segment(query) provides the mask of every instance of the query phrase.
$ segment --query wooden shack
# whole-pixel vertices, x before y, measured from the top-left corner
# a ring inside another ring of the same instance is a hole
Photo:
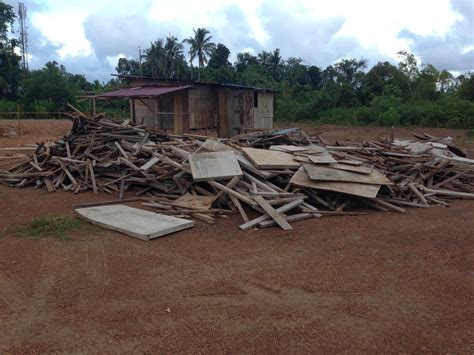
[[[130,104],[130,113],[132,121],[137,124],[153,128],[171,131],[177,134],[195,131],[215,131],[221,137],[228,137],[239,134],[246,130],[273,128],[273,95],[277,90],[237,85],[195,82],[169,81],[140,77],[126,77],[128,87],[98,95],[96,99],[128,99]]]

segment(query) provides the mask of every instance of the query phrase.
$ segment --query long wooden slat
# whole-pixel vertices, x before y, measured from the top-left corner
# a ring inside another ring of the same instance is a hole
[[[245,230],[250,228],[256,225],[261,222],[266,220],[270,218],[268,215],[264,215],[245,223],[239,226],[239,228]],[[288,211],[296,207],[304,202],[304,200],[303,199],[299,199],[291,202],[276,209],[277,213],[283,213]]]
[[[261,196],[255,196],[254,199],[271,218],[284,230],[292,230],[292,228],[290,224],[283,218],[283,216],[278,213],[273,207],[269,205],[265,199]]]

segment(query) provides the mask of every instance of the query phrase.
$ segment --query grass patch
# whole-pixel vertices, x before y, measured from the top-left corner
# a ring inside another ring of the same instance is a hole
[[[58,215],[51,215],[49,216],[43,217],[35,219],[26,227],[21,230],[21,235],[33,238],[37,238],[47,236],[53,236],[62,240],[68,240],[67,232],[79,228],[86,223],[82,220],[68,216]]]

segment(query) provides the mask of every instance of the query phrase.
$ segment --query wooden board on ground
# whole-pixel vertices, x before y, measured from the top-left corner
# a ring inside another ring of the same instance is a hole
[[[38,148],[35,146],[31,146],[33,147],[14,147],[0,148],[0,156],[4,155],[21,154],[26,154],[31,153],[31,154]]]
[[[101,206],[76,209],[76,212],[84,219],[93,224],[109,229],[113,230],[144,240],[148,240],[159,237],[189,228],[194,227],[194,222],[189,220],[174,217],[156,213],[123,205],[110,205],[106,206]]]
[[[230,151],[221,151],[219,152],[215,152],[191,154],[189,156],[189,161],[194,182],[195,181],[201,181],[220,180],[229,179],[235,176],[242,176],[243,174],[234,152]]]
[[[363,174],[346,171],[341,170],[323,166],[319,165],[308,164],[304,164],[304,168],[305,168],[308,175],[311,180],[322,181],[345,182],[351,182],[364,184],[385,185],[392,185],[393,183],[386,177],[382,174],[375,170],[374,170],[369,174]]]
[[[270,205],[268,203],[262,196],[255,196],[254,198],[255,200],[260,206],[283,230],[292,230],[292,228],[289,224],[278,211],[277,211]]]
[[[240,151],[227,145],[216,139],[207,139],[201,146],[207,149],[214,151],[233,151],[241,167],[246,169],[266,179],[270,178],[276,175],[276,174],[262,169],[258,170],[254,166]]]
[[[203,210],[204,209],[210,209],[215,199],[215,196],[199,196],[190,194],[186,194],[175,200],[172,204],[173,206],[191,209]]]
[[[340,163],[336,163],[334,164],[330,164],[329,167],[331,168],[348,171],[357,173],[362,174],[371,174],[374,168],[373,166],[366,166],[347,164]]]
[[[359,166],[363,164],[363,161],[354,160],[344,159],[342,160],[340,160],[337,162],[343,164],[348,165]]]
[[[301,167],[290,180],[290,183],[296,186],[323,190],[343,193],[351,195],[369,198],[375,198],[380,188],[380,185],[374,185],[355,183],[337,182],[317,181],[311,180],[303,167]]]
[[[311,155],[310,154],[309,159],[312,163],[319,164],[324,164],[337,163],[337,161],[328,153],[323,153],[321,154],[315,155]]]
[[[236,152],[236,149],[233,148],[227,145],[216,139],[207,139],[201,146],[209,150],[216,151],[232,151]]]
[[[310,144],[312,145],[309,145],[307,150],[307,154],[321,154],[326,153],[328,152],[326,148],[315,144]]]
[[[294,160],[292,154],[287,153],[278,151],[274,151],[262,149],[250,148],[241,148],[246,157],[257,167],[263,169],[295,169],[299,167],[300,163]]]
[[[292,153],[290,152],[302,152],[307,150],[308,148],[309,147],[305,147],[290,145],[271,145],[269,148],[270,150],[279,151]]]

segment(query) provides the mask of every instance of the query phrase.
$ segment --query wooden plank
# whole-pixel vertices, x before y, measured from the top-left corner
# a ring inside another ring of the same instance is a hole
[[[215,196],[208,196],[192,195],[187,193],[174,201],[172,204],[173,206],[191,209],[210,209],[212,205],[215,200]]]
[[[314,155],[309,155],[308,157],[311,162],[317,164],[324,164],[337,163],[337,162],[331,155],[327,153],[328,154]]]
[[[407,185],[413,192],[418,198],[421,201],[426,205],[428,205],[428,202],[421,192],[417,189],[414,183],[408,183]]]
[[[293,201],[278,208],[275,210],[279,213],[283,213],[288,211],[304,203],[304,199],[299,199]],[[269,216],[265,214],[255,219],[245,223],[239,226],[239,228],[245,230],[250,228],[270,218]]]
[[[191,215],[192,217],[203,221],[209,224],[215,224],[215,218],[214,218],[211,216],[201,213],[191,213]]]
[[[304,167],[308,175],[311,180],[322,181],[345,182],[349,182],[365,184],[382,185],[392,185],[393,183],[384,175],[380,173],[376,170],[374,170],[369,174],[362,174],[346,171],[344,171],[323,166],[318,166],[310,164],[304,164]]]
[[[359,166],[363,164],[363,161],[355,160],[345,159],[341,159],[343,160],[339,160],[338,163],[348,165]]]
[[[465,198],[470,199],[474,199],[474,193],[470,193],[454,191],[443,189],[431,189],[420,186],[420,190],[421,189],[425,192],[434,195],[447,196],[452,197]]]
[[[128,159],[128,155],[122,147],[118,141],[113,142],[125,159]]]
[[[45,177],[43,180],[45,184],[45,185],[47,188],[48,192],[52,192],[56,191],[56,189],[51,181],[48,177]]]
[[[349,164],[337,163],[333,164],[329,164],[329,167],[332,168],[347,171],[363,174],[371,174],[374,169],[374,166],[365,166]]]
[[[93,188],[94,194],[98,194],[97,186],[96,182],[95,175],[92,163],[89,160],[88,165],[88,166],[90,174],[92,184]]]
[[[405,200],[401,200],[393,198],[383,197],[379,197],[379,198],[396,205],[406,206],[418,208],[427,208],[430,206],[426,204],[421,204],[413,202],[410,202]]]
[[[268,179],[277,175],[278,174],[263,169],[257,168],[244,156],[240,154],[238,154],[237,156],[236,154],[237,160],[238,160],[241,167],[255,174],[256,175],[261,177],[265,179]]]
[[[76,186],[78,184],[76,180],[71,173],[63,163],[59,160],[58,160],[63,170],[66,174],[70,180],[73,185]]]
[[[140,168],[140,170],[145,171],[149,170],[149,169],[160,161],[161,160],[157,157],[152,157],[147,163],[143,164]]]
[[[232,195],[237,198],[251,206],[256,207],[258,206],[258,204],[250,198],[238,192],[233,190],[230,188],[215,181],[209,181],[208,183],[213,186],[227,193]]]
[[[231,136],[229,124],[228,108],[227,93],[226,88],[222,87],[219,87],[216,89],[217,93],[217,103],[218,125],[219,137],[229,137]]]
[[[108,229],[118,231],[143,240],[148,240],[189,228],[194,227],[195,222],[131,207],[123,205],[110,205],[108,206],[102,206],[76,209],[76,212],[84,219],[92,223]]]
[[[271,206],[269,205],[265,199],[261,196],[255,196],[254,199],[271,218],[284,230],[292,230],[292,228],[290,224]]]
[[[310,213],[298,213],[300,214],[295,214],[290,216],[286,216],[285,218],[287,222],[293,222],[311,218],[315,217],[314,216],[314,214]],[[274,220],[265,220],[267,221],[260,222],[257,226],[264,228],[274,226],[277,224]]]
[[[187,97],[186,93],[183,89],[182,91],[174,92],[173,96],[174,100],[173,99],[174,115],[174,134],[181,134],[189,131],[189,121],[185,115],[184,116],[185,108],[184,110],[185,102]]]
[[[225,186],[230,189],[232,189],[241,179],[242,178],[235,176],[237,177],[233,177]],[[215,201],[219,200],[226,192],[224,190],[220,190],[215,196]]]
[[[245,222],[249,222],[250,219],[248,217],[238,199],[233,196],[234,195],[229,195],[229,197],[232,202],[237,209],[241,215],[244,221]]]
[[[270,150],[285,152],[290,152],[288,153],[297,152],[302,152],[307,150],[309,148],[307,147],[302,146],[286,145],[272,145],[269,147],[269,151]]]
[[[257,167],[263,169],[294,169],[299,168],[301,164],[293,159],[293,155],[284,152],[276,151],[272,151],[263,149],[249,148],[241,148],[246,157]]]
[[[406,211],[406,210],[391,203],[387,201],[382,199],[376,198],[375,201],[379,204],[383,206],[401,213],[405,213]]]
[[[290,183],[296,186],[304,187],[321,190],[339,192],[351,195],[370,198],[375,198],[380,188],[380,185],[374,185],[355,183],[338,182],[322,181],[317,181],[309,179],[308,175],[302,166],[295,174],[294,174],[290,181]]]
[[[209,150],[216,151],[234,151],[234,153],[238,152],[237,150],[227,145],[221,141],[216,139],[207,139],[204,143],[203,141],[202,147],[203,147]]]
[[[189,154],[189,162],[194,181],[200,181],[219,180],[230,179],[236,176],[242,176],[243,174],[239,164],[234,153],[230,151],[224,151],[220,152]]]

